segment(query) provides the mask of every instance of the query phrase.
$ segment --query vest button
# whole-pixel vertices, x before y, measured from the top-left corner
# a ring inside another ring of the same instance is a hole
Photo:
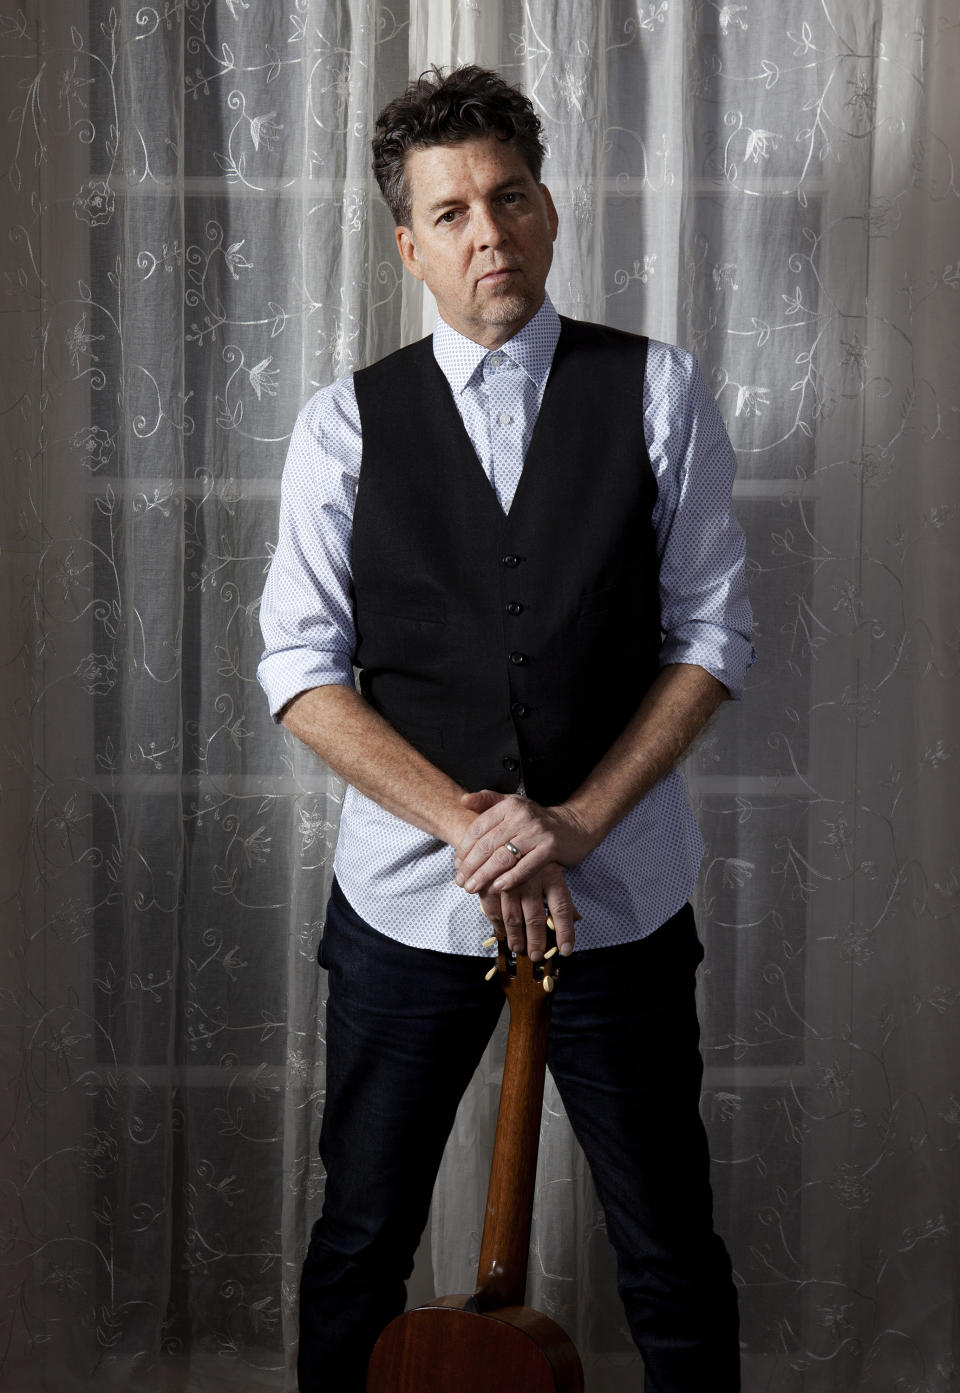
[[[505,756],[502,760],[502,766],[504,770],[510,773],[517,772],[520,768],[520,763],[518,759],[512,756]]]
[[[522,614],[524,607],[522,603],[513,601],[505,604],[505,611],[510,615],[515,617]]]
[[[502,557],[502,564],[507,567],[511,568],[515,568],[519,566],[521,558],[515,554],[508,554]]]
[[[518,718],[526,717],[530,712],[530,707],[522,702],[514,702],[511,707],[511,711],[514,716]]]
[[[527,661],[527,657],[524,653],[514,650],[509,655],[509,661],[515,665],[522,665]]]

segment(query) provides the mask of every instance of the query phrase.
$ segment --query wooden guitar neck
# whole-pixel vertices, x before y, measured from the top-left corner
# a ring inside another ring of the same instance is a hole
[[[551,996],[544,988],[545,968],[522,955],[515,962],[505,959],[501,950],[501,978],[510,1009],[509,1029],[474,1302],[478,1311],[523,1304],[524,1296],[543,1097]]]

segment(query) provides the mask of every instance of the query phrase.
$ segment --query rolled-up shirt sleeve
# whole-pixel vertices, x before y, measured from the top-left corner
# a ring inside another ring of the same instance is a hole
[[[315,394],[300,413],[293,431],[282,478],[278,540],[261,602],[260,620],[265,646],[257,675],[275,719],[291,699],[307,689],[325,685],[354,686],[353,661],[355,642],[350,556],[353,510],[362,451],[359,417],[351,378],[344,378]]]
[[[683,350],[651,340],[644,386],[644,423],[649,456],[658,482],[658,497],[653,516],[660,562],[661,666],[677,663],[697,664],[716,677],[736,700],[742,696],[745,676],[755,657],[751,642],[752,614],[746,585],[744,536],[732,508],[732,486],[736,468],[735,456],[718,409],[694,358]]]

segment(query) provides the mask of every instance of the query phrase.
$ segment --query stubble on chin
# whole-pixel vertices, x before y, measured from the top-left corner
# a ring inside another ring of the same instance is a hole
[[[513,289],[506,289],[501,293],[492,293],[487,297],[482,309],[482,322],[495,326],[501,327],[529,319],[535,311],[533,296],[520,294]]]

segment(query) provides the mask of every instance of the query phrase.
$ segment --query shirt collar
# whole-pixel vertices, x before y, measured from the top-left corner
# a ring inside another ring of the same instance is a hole
[[[545,296],[544,303],[533,317],[500,349],[528,374],[538,389],[542,388],[549,373],[560,332],[560,319],[549,297]],[[456,395],[463,391],[490,350],[457,332],[438,316],[433,335],[433,355]]]

